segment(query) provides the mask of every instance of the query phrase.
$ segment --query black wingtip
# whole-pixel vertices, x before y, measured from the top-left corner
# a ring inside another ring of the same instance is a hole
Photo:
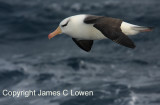
[[[128,48],[129,48],[133,49],[137,47],[136,46],[133,42],[131,43],[132,42],[129,43],[124,45],[123,43],[122,45]]]
[[[137,47],[134,45],[133,44],[130,48],[134,49],[135,48]]]

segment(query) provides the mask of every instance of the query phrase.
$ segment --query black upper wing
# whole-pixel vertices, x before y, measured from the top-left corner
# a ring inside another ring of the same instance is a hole
[[[122,22],[122,20],[113,18],[106,17],[100,16],[96,16],[90,15],[86,17],[84,21],[84,23],[89,24],[94,24],[93,26],[100,31],[102,31],[100,32],[108,38],[117,43],[130,48],[135,48],[135,46],[131,39],[127,38],[129,37],[125,35],[122,31],[120,27]]]

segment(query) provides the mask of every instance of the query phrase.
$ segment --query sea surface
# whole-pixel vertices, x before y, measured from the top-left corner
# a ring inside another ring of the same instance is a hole
[[[0,0],[0,105],[160,105],[160,0]],[[116,44],[109,40],[105,40],[95,41],[92,51],[88,53],[78,48],[69,36],[62,34],[48,41],[48,34],[55,30],[61,20],[72,15],[76,15],[77,14],[90,14],[106,16],[123,19],[124,21],[135,24],[145,26],[151,26],[155,27],[154,32],[143,33],[130,37],[135,43],[137,47],[134,49],[130,49]],[[2,92],[4,89],[16,91],[21,90],[59,90],[61,91],[65,89],[72,90],[87,90],[94,91],[94,95],[89,97],[85,96],[78,97],[64,96],[51,96],[41,97],[35,96],[27,98],[23,96],[19,97],[15,97],[3,96]]]

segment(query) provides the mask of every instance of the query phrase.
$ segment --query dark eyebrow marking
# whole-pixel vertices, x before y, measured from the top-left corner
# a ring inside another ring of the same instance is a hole
[[[64,25],[60,25],[63,27],[67,26],[67,24],[68,24],[70,20],[68,20]]]

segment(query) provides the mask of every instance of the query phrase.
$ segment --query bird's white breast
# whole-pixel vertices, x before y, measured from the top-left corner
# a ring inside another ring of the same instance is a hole
[[[105,39],[106,37],[98,30],[94,27],[93,28],[93,24],[88,24],[84,23],[84,18],[85,20],[86,15],[75,15],[77,16],[72,16],[70,22],[68,26],[69,31],[65,34],[67,34],[72,37],[74,38],[81,39],[90,40],[94,40]]]

